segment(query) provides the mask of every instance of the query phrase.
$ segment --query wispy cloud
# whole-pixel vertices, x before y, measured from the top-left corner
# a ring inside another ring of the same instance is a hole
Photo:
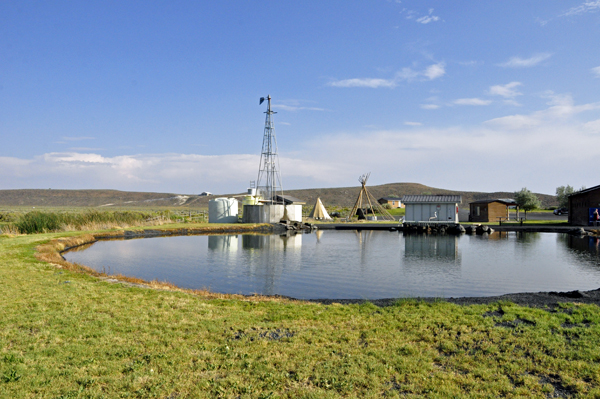
[[[551,92],[547,92],[543,97],[548,98],[548,102],[549,108],[526,115],[519,114],[496,118],[486,121],[484,125],[499,127],[510,130],[519,130],[531,128],[536,126],[549,125],[557,123],[563,123],[569,120],[576,115],[586,111],[600,110],[600,102],[576,105],[570,95],[562,95]]]
[[[421,17],[416,19],[416,22],[423,24],[427,24],[429,23],[438,21],[440,18],[437,16],[433,15],[433,13],[434,9],[432,7],[429,11],[428,15],[424,16]]]
[[[427,15],[419,16],[419,12],[412,10],[407,10],[405,7],[400,13],[404,13],[406,14],[405,18],[408,20],[413,20],[418,23],[427,24],[432,22],[436,22],[440,20],[440,16],[433,15],[434,9],[430,8]]]
[[[403,125],[410,126],[422,126],[423,124],[419,122],[414,122],[408,121],[403,123],[405,124]]]
[[[564,13],[558,16],[574,16],[591,12],[596,12],[600,10],[600,0],[594,1],[587,1],[580,5],[575,7],[571,8]]]
[[[432,110],[440,108],[440,106],[436,104],[422,104],[421,103],[420,108],[428,110]]]
[[[535,66],[544,61],[550,58],[553,55],[549,53],[538,53],[529,58],[512,57],[507,61],[497,65],[506,68],[522,68],[531,67]]]
[[[60,138],[65,141],[78,141],[91,140],[95,140],[95,137],[86,137],[88,136],[74,137],[64,136]]]
[[[389,79],[377,78],[354,78],[329,82],[328,85],[334,87],[355,87],[378,88],[395,88],[400,83],[404,81],[409,81],[417,79],[428,80],[433,80],[441,77],[445,75],[445,63],[437,63],[429,66],[425,69],[421,71],[416,71],[410,68],[404,68],[400,71],[396,73],[394,77]]]
[[[594,77],[599,77],[600,79],[600,66],[596,67],[591,69],[592,73],[596,76]]]
[[[326,109],[317,107],[294,106],[292,106],[281,104],[274,104],[273,103],[272,108],[281,109],[287,111],[298,111],[302,110],[317,111],[326,111]]]
[[[514,88],[521,86],[523,83],[514,81],[509,83],[505,85],[495,85],[490,87],[489,92],[490,95],[496,95],[501,96],[505,98],[513,98],[523,94],[518,91]]]
[[[453,104],[458,105],[464,105],[483,106],[488,105],[493,101],[489,100],[486,100],[478,98],[465,98],[461,99],[453,100]]]

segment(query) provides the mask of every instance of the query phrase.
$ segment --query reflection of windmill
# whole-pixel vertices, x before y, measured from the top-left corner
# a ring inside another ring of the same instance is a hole
[[[374,215],[375,211],[379,212],[383,220],[395,221],[394,220],[393,216],[382,207],[368,190],[367,191],[366,184],[368,179],[370,175],[370,172],[359,177],[358,179],[362,186],[359,195],[355,204],[351,212],[348,217],[349,220],[359,212],[359,219],[364,219],[363,201],[365,201],[366,213],[370,213],[369,212]]]

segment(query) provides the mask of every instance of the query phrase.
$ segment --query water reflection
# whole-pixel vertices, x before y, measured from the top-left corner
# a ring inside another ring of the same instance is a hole
[[[404,254],[407,261],[421,264],[426,263],[445,264],[460,265],[461,262],[460,253],[458,249],[458,237],[454,235],[418,235],[410,234],[404,236],[405,248]]]
[[[557,236],[557,242],[565,246],[570,253],[571,256],[577,259],[579,264],[594,270],[600,270],[600,237],[588,236],[575,236],[567,234]]]
[[[298,298],[382,298],[414,296],[476,296],[497,295],[514,292],[559,291],[594,289],[600,287],[600,239],[592,237],[581,238],[562,234],[498,232],[481,236],[425,235],[404,235],[394,231],[321,231],[317,234],[188,236],[99,242],[84,250],[64,254],[67,260],[84,264],[94,268],[150,280],[168,281],[185,288],[208,288],[215,292],[251,294],[282,295]]]
[[[234,252],[238,250],[238,235],[216,235],[214,236],[208,236],[208,248],[213,251]]]

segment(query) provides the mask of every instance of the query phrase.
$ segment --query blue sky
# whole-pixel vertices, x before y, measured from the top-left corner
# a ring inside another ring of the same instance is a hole
[[[184,193],[240,193],[257,177],[266,106],[257,104],[262,96],[271,94],[284,189],[355,186],[360,175],[371,171],[370,184],[416,182],[439,188],[474,191],[519,191],[522,187],[553,195],[557,186],[591,187],[599,184],[600,124],[600,0],[464,1],[459,2],[392,0],[217,2],[175,1],[4,1],[0,4],[0,189],[25,188],[83,189],[87,188]]]

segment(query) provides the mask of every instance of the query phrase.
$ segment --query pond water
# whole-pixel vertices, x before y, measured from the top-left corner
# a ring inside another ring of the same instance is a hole
[[[111,274],[121,274],[149,280],[167,281],[183,288],[208,289],[214,292],[247,294],[282,295],[302,299],[373,299],[403,297],[442,297],[489,296],[522,292],[586,290],[600,288],[600,239],[591,237],[578,238],[564,234],[499,232],[484,236],[414,235],[383,231],[319,231],[315,233],[288,236],[270,235],[225,235],[165,237],[125,240],[100,241],[84,249],[65,253],[65,258]]]

